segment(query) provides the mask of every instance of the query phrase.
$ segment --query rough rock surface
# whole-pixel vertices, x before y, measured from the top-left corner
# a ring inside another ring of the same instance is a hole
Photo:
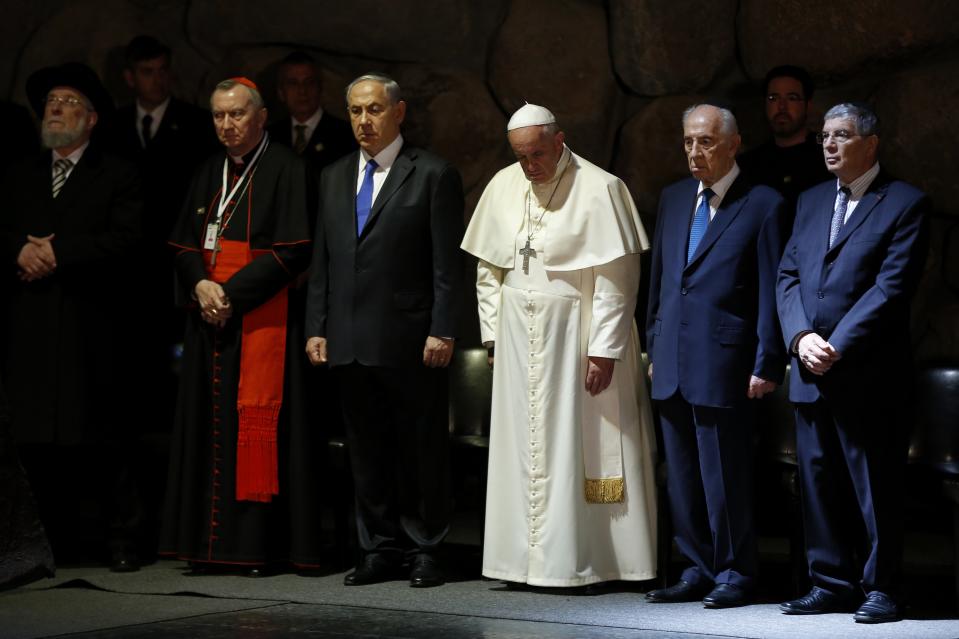
[[[514,3],[491,49],[489,81],[496,99],[506,113],[510,114],[527,102],[543,105],[553,111],[574,150],[599,166],[607,166],[620,95],[610,60],[605,11],[601,7],[574,0],[525,0]]]
[[[617,74],[631,90],[641,95],[657,96],[672,93],[695,92],[710,84],[719,68],[733,60],[735,53],[735,28],[736,0],[705,2],[694,0],[611,0],[609,24],[612,57]]]
[[[959,36],[959,3],[948,0],[914,0],[910,2],[895,0],[851,0],[841,3],[825,0],[743,0],[740,8],[738,30],[742,60],[748,76],[754,79],[762,78],[768,69],[779,64],[789,63],[805,66],[815,75],[822,77],[842,77],[860,69],[870,61],[896,59],[937,44],[955,42]]]
[[[636,203],[647,229],[651,232],[655,219],[660,192],[666,185],[689,175],[682,142],[683,135],[681,121],[682,111],[698,100],[693,96],[672,96],[656,99],[626,122],[620,131],[614,172],[626,183]]]
[[[959,149],[956,145],[956,134],[948,123],[954,118],[956,107],[959,103],[959,80],[954,63],[940,63],[895,74],[883,82],[876,101],[876,108],[880,118],[880,159],[882,166],[897,176],[918,186],[930,194],[936,211],[959,216],[959,183],[955,178],[955,170],[959,163]]]
[[[206,0],[191,3],[187,23],[188,37],[212,59],[222,48],[237,43],[297,43],[302,46],[341,55],[364,57],[372,61],[416,62],[460,66],[480,72],[485,64],[489,39],[501,21],[505,10],[506,0],[487,0],[483,2],[468,0],[419,0],[415,2],[382,2],[374,0],[324,0],[309,2],[294,0],[274,0],[270,2],[229,2],[222,0]]]

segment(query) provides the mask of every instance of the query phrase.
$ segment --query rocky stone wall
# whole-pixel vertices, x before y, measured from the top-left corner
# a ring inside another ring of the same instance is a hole
[[[785,62],[806,66],[817,79],[816,117],[835,102],[853,99],[875,103],[883,123],[881,163],[889,170],[929,192],[936,208],[928,268],[916,306],[917,341],[923,356],[959,357],[959,199],[957,135],[949,123],[959,104],[959,3],[948,0],[773,0],[424,0],[273,0],[269,2],[242,0],[6,0],[0,28],[0,95],[24,103],[23,82],[32,69],[70,59],[85,61],[98,70],[120,103],[131,99],[121,79],[122,46],[137,33],[149,33],[172,46],[178,95],[203,104],[214,82],[234,74],[250,75],[272,96],[274,63],[294,47],[309,50],[323,66],[324,108],[345,117],[342,89],[353,76],[376,68],[396,77],[410,106],[406,137],[451,159],[462,171],[471,210],[489,177],[511,161],[503,130],[509,114],[525,101],[544,104],[556,113],[574,150],[625,179],[651,231],[661,187],[687,174],[681,147],[680,112],[703,97],[720,98],[736,107],[746,148],[766,139],[759,82],[768,68]]]

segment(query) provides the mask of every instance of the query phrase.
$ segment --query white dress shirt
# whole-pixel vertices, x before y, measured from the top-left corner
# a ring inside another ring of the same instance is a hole
[[[709,218],[710,222],[713,220],[726,193],[734,181],[740,173],[740,169],[735,161],[732,169],[710,187],[714,194],[710,199],[709,204]],[[697,193],[697,208],[699,203],[702,192],[706,187],[700,181]]]
[[[150,127],[150,135],[151,139],[155,137],[160,124],[170,103],[169,97],[151,111],[146,111],[138,101],[136,103],[136,110],[137,118],[135,123],[137,134],[142,146],[146,147],[146,142],[143,137],[142,125],[143,117],[149,115],[153,118]]]
[[[372,158],[378,165],[374,172],[373,179],[373,192],[371,202],[375,202],[379,192],[387,177],[391,168],[395,161],[403,145],[403,138],[400,133],[397,138],[381,151],[379,154]],[[355,192],[358,194],[364,180],[365,170],[367,164],[371,158],[367,152],[361,149],[359,157],[358,175]]]

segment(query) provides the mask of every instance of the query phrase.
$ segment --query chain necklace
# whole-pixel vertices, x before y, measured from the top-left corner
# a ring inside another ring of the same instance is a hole
[[[536,258],[536,252],[531,246],[531,242],[535,234],[539,231],[554,196],[561,182],[567,168],[572,161],[570,157],[560,173],[549,197],[542,213],[538,218],[534,227],[531,215],[531,200],[532,182],[528,188],[526,196],[527,239],[524,247],[520,249],[519,253],[523,256],[523,273],[528,275],[529,271],[529,258]]]

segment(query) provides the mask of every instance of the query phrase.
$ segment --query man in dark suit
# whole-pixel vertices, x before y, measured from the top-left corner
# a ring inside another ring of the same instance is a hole
[[[176,394],[176,379],[171,370],[171,355],[176,344],[183,341],[184,313],[175,305],[174,292],[173,255],[167,243],[180,212],[193,175],[200,163],[219,148],[209,112],[171,96],[171,50],[150,36],[141,35],[133,38],[125,49],[124,80],[134,93],[134,102],[118,110],[108,134],[111,150],[136,164],[140,170],[144,197],[144,220],[142,246],[139,252],[138,265],[143,285],[151,293],[137,297],[138,313],[145,332],[155,337],[143,346],[136,374],[150,380],[144,386],[140,401],[160,407],[148,417],[146,426],[152,430],[170,431]]]
[[[692,562],[676,585],[647,593],[650,602],[702,601],[708,608],[725,608],[748,603],[755,584],[757,556],[752,510],[752,441],[755,400],[774,390],[784,377],[785,357],[775,309],[775,280],[784,238],[782,197],[769,187],[749,185],[734,161],[740,142],[735,117],[727,110],[709,104],[688,108],[683,117],[684,143],[692,177],[667,187],[661,195],[653,248],[647,332],[653,400],[658,400],[668,474],[667,483],[676,541],[681,552]]]
[[[434,555],[449,526],[447,423],[432,413],[438,380],[451,359],[462,265],[458,247],[463,235],[463,197],[461,177],[451,164],[425,151],[405,145],[399,130],[407,109],[395,81],[379,74],[367,74],[353,81],[347,89],[347,103],[354,132],[361,149],[330,165],[322,174],[315,248],[307,302],[307,354],[314,365],[329,363],[337,380],[346,426],[355,488],[359,540],[364,556],[358,567],[344,578],[345,585],[361,585],[393,578],[405,552],[413,556],[409,580],[413,587],[437,586],[445,580]]]
[[[277,95],[291,117],[275,121],[267,128],[272,140],[291,147],[307,160],[318,177],[324,167],[356,149],[357,145],[350,124],[326,112],[320,107],[321,89],[320,77],[314,59],[304,52],[294,51],[279,63],[277,75]]]
[[[931,204],[922,192],[881,172],[877,159],[878,121],[872,110],[862,105],[840,104],[827,111],[821,137],[826,166],[838,179],[806,191],[799,197],[795,227],[781,263],[777,295],[783,334],[793,360],[789,396],[796,406],[797,451],[809,569],[813,587],[806,596],[780,605],[786,614],[813,614],[854,609],[861,598],[859,587],[868,595],[853,617],[858,622],[872,623],[898,620],[899,610],[895,599],[902,547],[901,483],[908,450],[909,405],[912,393],[912,354],[910,332],[910,300],[917,287],[925,259],[924,218]],[[868,540],[861,577],[854,566],[852,549],[856,541],[843,526],[843,511],[858,505]]]
[[[140,35],[131,40],[125,50],[124,80],[136,96],[133,103],[118,109],[110,141],[115,152],[137,163],[142,170],[148,225],[144,230],[147,240],[164,248],[177,219],[193,174],[201,162],[219,149],[209,111],[180,100],[171,94],[171,51],[167,46],[149,36]]]
[[[130,446],[144,411],[129,400],[138,381],[127,373],[142,338],[133,332],[138,320],[133,301],[144,294],[129,266],[140,234],[141,206],[138,177],[133,166],[100,150],[95,128],[113,105],[93,70],[82,64],[70,63],[37,71],[27,79],[27,94],[41,121],[44,152],[14,168],[2,185],[7,199],[0,213],[0,258],[11,292],[3,307],[9,329],[5,337],[4,380],[8,388],[14,434],[23,446],[24,464],[37,493],[40,512],[58,555],[67,554],[93,525],[108,531],[113,571],[137,569],[135,541],[142,513],[131,476]],[[84,525],[89,512],[97,512],[97,521]]]

